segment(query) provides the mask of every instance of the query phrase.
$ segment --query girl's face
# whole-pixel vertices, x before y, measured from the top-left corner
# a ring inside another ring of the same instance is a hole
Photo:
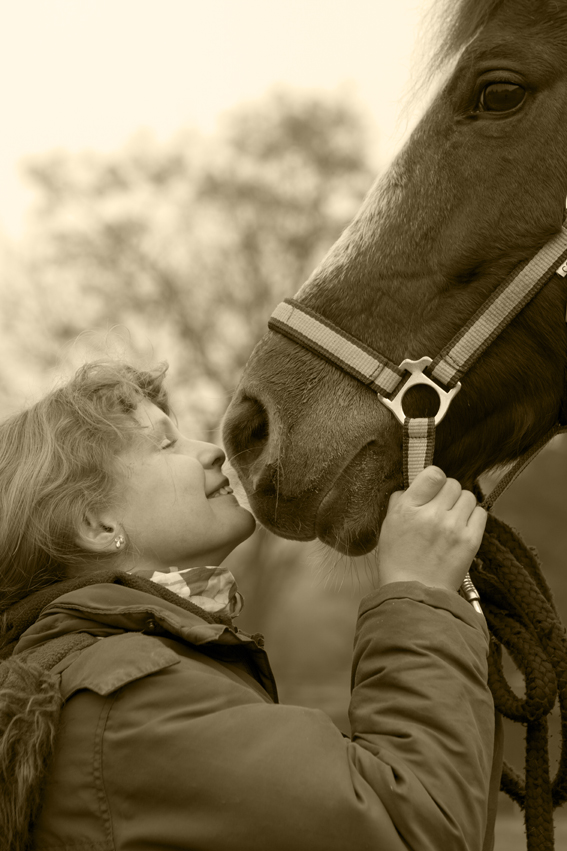
[[[240,543],[251,535],[255,528],[255,521],[251,513],[239,505],[235,496],[223,490],[229,483],[221,468],[225,458],[224,452],[217,446],[183,437],[169,417],[153,404],[145,400],[136,408],[135,417],[142,427],[141,435],[135,438],[131,447],[119,456],[126,470],[114,514],[133,550],[133,564],[146,568],[216,566]]]

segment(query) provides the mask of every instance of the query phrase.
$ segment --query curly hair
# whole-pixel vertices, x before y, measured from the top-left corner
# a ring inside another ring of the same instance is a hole
[[[102,565],[110,559],[116,560],[116,554],[94,554],[81,549],[75,540],[79,525],[89,511],[98,511],[112,505],[116,492],[119,453],[129,446],[140,427],[133,414],[140,401],[147,399],[169,415],[169,402],[163,384],[168,364],[144,372],[124,363],[97,361],[82,366],[69,382],[53,391],[32,406],[0,423],[0,612],[29,594],[65,577],[67,568]]]

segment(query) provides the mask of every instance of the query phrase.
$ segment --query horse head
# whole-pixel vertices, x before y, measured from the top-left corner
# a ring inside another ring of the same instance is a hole
[[[391,167],[373,186],[356,217],[296,296],[300,302],[394,362],[436,355],[519,262],[532,256],[562,227],[567,184],[567,4],[541,0],[462,0],[457,8],[446,52],[459,54],[452,71]],[[319,539],[352,556],[370,551],[375,545],[390,493],[402,486],[402,430],[395,417],[378,402],[374,392],[339,369],[277,333],[268,332],[255,348],[225,419],[223,439],[259,521],[277,534],[299,540]],[[518,457],[556,423],[563,401],[567,341],[564,323],[567,282],[555,275],[472,367],[438,430],[434,462],[468,488],[483,471]],[[438,405],[427,388],[416,387],[407,392],[403,405],[408,416],[430,416]]]

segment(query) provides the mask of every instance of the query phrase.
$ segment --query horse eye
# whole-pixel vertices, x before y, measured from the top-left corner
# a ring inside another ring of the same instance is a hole
[[[481,93],[480,104],[481,111],[500,112],[505,112],[513,110],[523,102],[526,94],[525,90],[520,85],[504,83],[494,83],[485,87]]]

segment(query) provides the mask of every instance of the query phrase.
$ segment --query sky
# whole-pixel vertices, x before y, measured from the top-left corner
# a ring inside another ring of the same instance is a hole
[[[164,140],[186,126],[212,132],[220,115],[244,101],[256,100],[276,84],[302,91],[346,89],[370,117],[377,138],[376,163],[386,163],[404,138],[404,126],[397,125],[425,0],[16,0],[0,0],[0,234],[19,235],[31,197],[20,176],[22,160],[57,149],[105,151],[120,148],[141,129]]]

